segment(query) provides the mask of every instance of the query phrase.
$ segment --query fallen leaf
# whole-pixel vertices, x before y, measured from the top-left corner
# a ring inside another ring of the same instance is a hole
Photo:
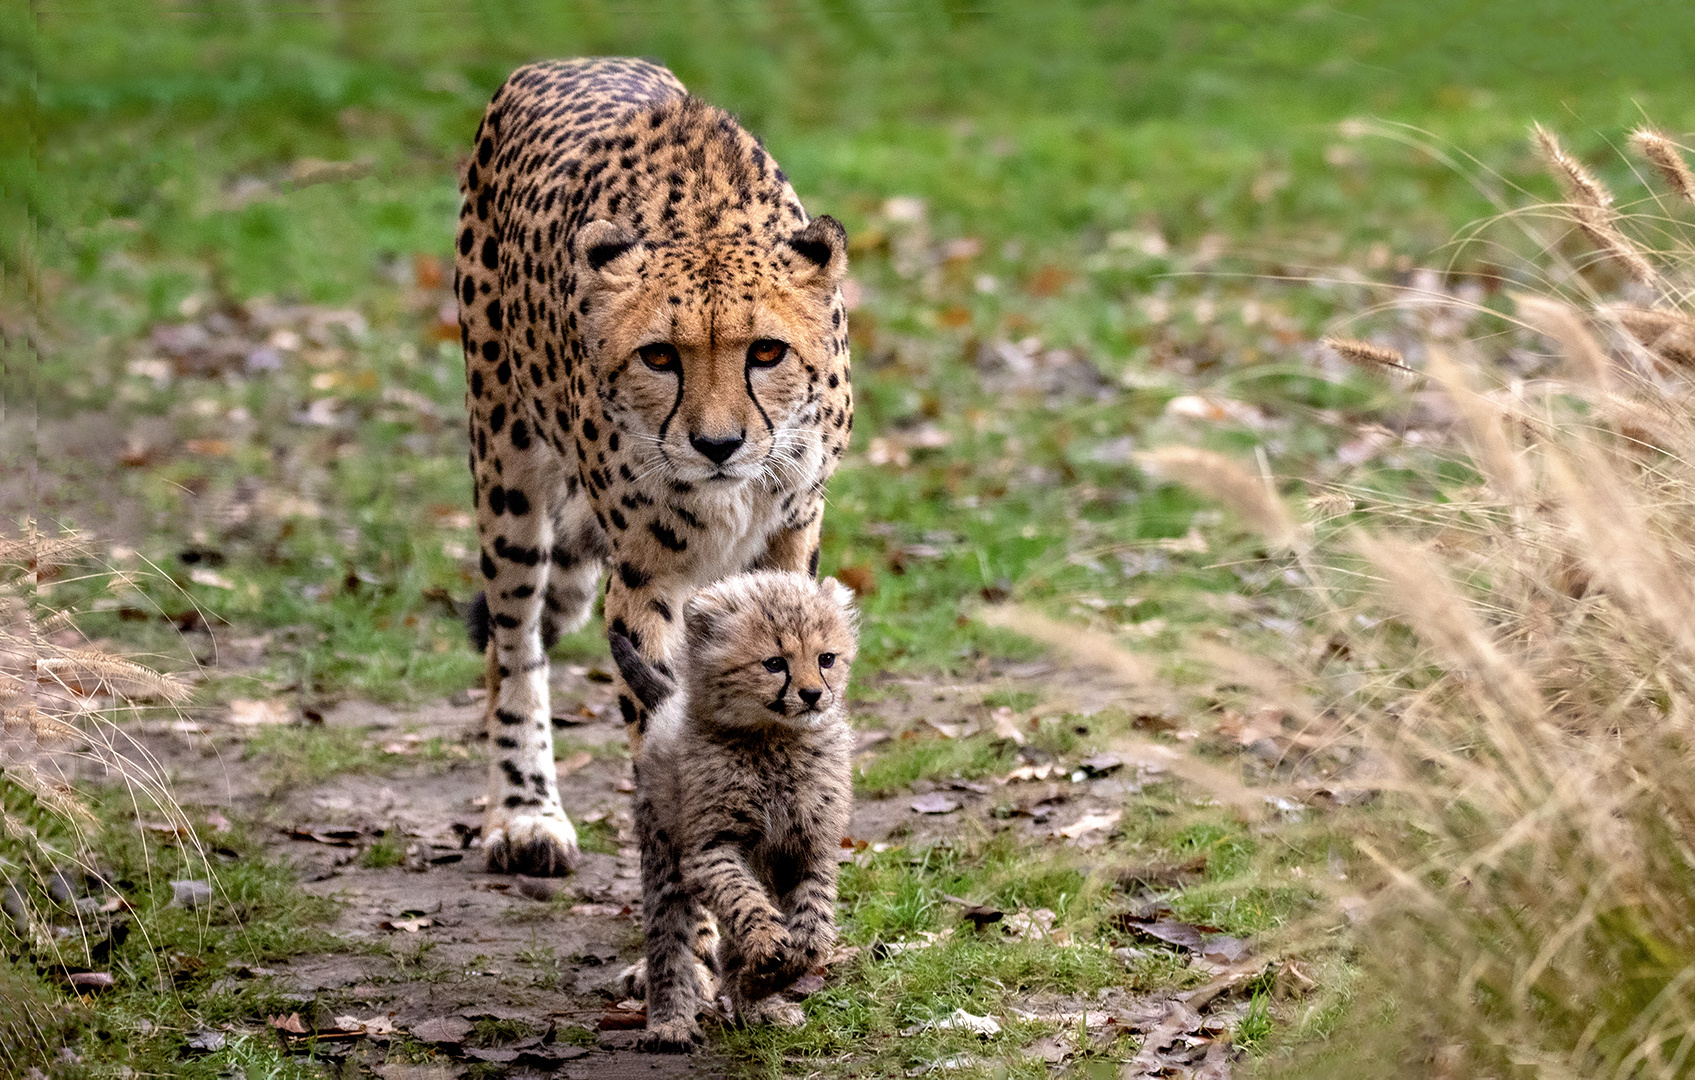
[[[902,1037],[910,1037],[926,1030],[960,1030],[987,1037],[999,1034],[1001,1028],[998,1022],[991,1017],[974,1015],[961,1008],[957,1008],[954,1012],[942,1019],[930,1021],[908,1027],[901,1032]]]
[[[581,750],[555,762],[556,777],[562,779],[592,762],[594,757],[589,751]]]
[[[614,904],[592,903],[581,903],[573,905],[569,908],[569,913],[573,915],[585,916],[616,917],[630,914],[633,910],[629,907]]]
[[[293,718],[293,710],[287,702],[279,699],[264,700],[246,699],[233,699],[230,703],[226,722],[239,726],[263,726],[289,724]]]
[[[991,720],[995,737],[1012,741],[1016,745],[1021,746],[1025,745],[1025,737],[1018,724],[1016,714],[1009,706],[1000,706],[991,711]]]
[[[340,1032],[351,1034],[361,1034],[369,1036],[378,1036],[394,1034],[397,1030],[388,1016],[375,1016],[367,1020],[361,1020],[348,1014],[334,1018],[333,1023]]]
[[[939,792],[933,792],[916,798],[910,805],[913,811],[923,814],[946,814],[959,810],[961,805],[959,801]]]
[[[184,447],[189,453],[201,456],[229,456],[232,451],[232,444],[229,440],[221,439],[191,439],[184,442]]]
[[[211,1053],[223,1048],[227,1041],[227,1037],[223,1032],[206,1030],[201,1030],[190,1033],[184,1047],[191,1052]]]
[[[1116,826],[1122,818],[1122,810],[1117,810],[1106,813],[1086,813],[1074,823],[1058,830],[1056,835],[1075,841],[1089,833],[1108,830]]]
[[[189,579],[196,584],[223,589],[230,590],[235,588],[235,583],[226,576],[215,570],[205,567],[195,567],[189,571]]]
[[[474,1024],[469,1020],[456,1016],[443,1016],[425,1020],[412,1026],[410,1033],[420,1041],[439,1044],[460,1043],[474,1030]]]
[[[1009,937],[1015,940],[1036,939],[1051,936],[1052,928],[1056,918],[1055,912],[1045,907],[1032,910],[1023,910],[1005,916],[1003,923]]]
[[[646,1016],[645,1009],[640,1012],[632,1012],[615,1009],[607,1012],[602,1016],[598,1024],[598,1029],[603,1031],[640,1029],[646,1027]]]
[[[296,1012],[285,1017],[281,1015],[274,1015],[267,1018],[267,1023],[278,1031],[296,1035],[305,1035],[309,1033],[302,1021],[300,1015]]]
[[[82,990],[105,989],[114,986],[114,978],[110,973],[102,972],[76,972],[69,974],[68,978],[72,986]]]

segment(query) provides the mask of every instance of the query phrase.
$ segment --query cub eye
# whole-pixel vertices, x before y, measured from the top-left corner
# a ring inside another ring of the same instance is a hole
[[[786,343],[772,339],[761,339],[750,345],[747,355],[748,365],[755,367],[772,367],[781,362],[787,354],[789,347]]]
[[[676,348],[668,343],[652,343],[638,348],[637,353],[648,367],[657,371],[677,371],[680,366],[680,359]]]
[[[774,656],[763,660],[763,666],[768,672],[777,673],[782,672],[787,670],[787,664],[785,659],[781,656]]]
[[[832,667],[836,660],[836,654],[832,653],[821,653],[818,658],[818,663],[820,668],[828,668]]]

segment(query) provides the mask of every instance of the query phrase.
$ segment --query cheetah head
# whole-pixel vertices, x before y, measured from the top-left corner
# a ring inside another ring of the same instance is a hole
[[[834,218],[823,215],[771,245],[733,233],[708,239],[640,239],[623,226],[602,220],[587,224],[576,241],[576,277],[584,298],[582,336],[604,409],[630,436],[646,474],[706,485],[810,475],[806,464],[822,458],[822,442],[815,430],[825,389],[834,386],[845,357],[839,355],[840,283],[846,269],[846,232]]]

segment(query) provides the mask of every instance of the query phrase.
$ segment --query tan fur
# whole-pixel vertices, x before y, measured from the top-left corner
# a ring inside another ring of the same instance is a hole
[[[643,60],[599,59],[533,64],[515,72],[487,107],[464,178],[455,275],[468,380],[469,431],[490,638],[490,791],[484,837],[491,870],[562,874],[574,858],[577,841],[555,790],[544,637],[587,621],[602,567],[609,566],[606,620],[662,672],[677,651],[682,603],[700,586],[753,567],[815,572],[825,483],[846,447],[852,414],[846,319],[838,286],[846,267],[846,236],[833,218],[809,218],[776,163],[728,114],[689,96],[668,70]],[[621,684],[619,704],[636,750],[646,722],[645,711]]]
[[[849,591],[832,579],[817,581],[798,573],[762,572],[731,577],[700,593],[688,606],[681,686],[656,709],[638,764],[636,823],[642,847],[648,1010],[647,1046],[661,1050],[687,1049],[701,1040],[697,1017],[703,1005],[695,958],[706,951],[703,930],[714,920],[722,934],[715,959],[736,1020],[755,1023],[793,1011],[774,995],[823,960],[835,938],[836,855],[851,815],[850,734],[844,696],[857,642]]]

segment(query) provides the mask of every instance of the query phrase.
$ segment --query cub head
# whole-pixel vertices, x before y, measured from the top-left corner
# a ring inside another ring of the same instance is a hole
[[[839,368],[840,283],[847,266],[845,229],[834,219],[823,215],[803,225],[795,202],[792,225],[771,236],[758,228],[715,228],[705,235],[672,234],[641,239],[623,225],[600,219],[585,225],[575,240],[575,275],[587,309],[581,312],[580,332],[604,407],[631,435],[635,452],[647,456],[642,472],[697,484],[735,483],[797,471],[786,462],[824,453],[816,438],[807,439],[827,382]]]
[[[687,654],[684,677],[689,686],[691,713],[700,721],[726,727],[758,727],[776,725],[808,730],[845,715],[845,694],[857,645],[857,618],[850,591],[832,578],[816,580],[800,573],[759,572],[729,577],[695,595],[686,607]]]

